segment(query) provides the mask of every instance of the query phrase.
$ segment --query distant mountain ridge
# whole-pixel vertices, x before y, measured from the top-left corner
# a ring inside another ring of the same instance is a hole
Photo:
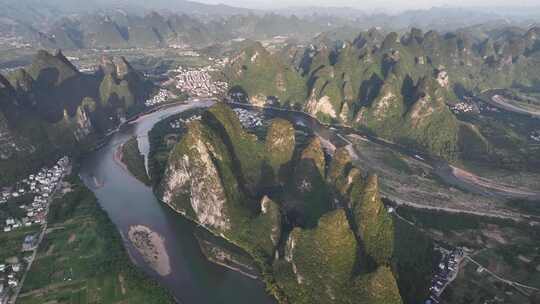
[[[283,16],[296,16],[309,21],[320,19],[326,22],[336,23],[344,19],[352,21],[360,28],[364,29],[377,26],[384,27],[390,30],[400,30],[410,27],[418,27],[424,29],[451,30],[476,24],[498,21],[522,26],[540,20],[540,6],[522,7],[470,7],[466,8],[450,7],[435,7],[428,9],[415,9],[407,10],[397,13],[390,13],[383,10],[365,10],[348,7],[325,7],[311,6],[291,7],[279,9],[252,9],[237,7],[221,4],[206,4],[193,1],[180,0],[176,1],[170,0],[145,1],[141,0],[92,0],[88,1],[54,0],[47,1],[33,0],[14,1],[10,0],[0,0],[0,18],[14,22],[20,22],[28,26],[43,28],[63,18],[99,13],[110,14],[114,12],[142,16],[154,11],[164,14],[182,14],[202,19],[206,22],[213,18],[247,16],[262,16],[270,14],[275,14]]]
[[[58,0],[48,1],[24,0],[15,2],[8,0],[0,0],[0,35],[11,37],[21,37],[35,47],[72,49],[87,48],[136,48],[159,47],[174,45],[191,45],[197,47],[227,41],[234,38],[265,39],[278,35],[287,35],[308,40],[317,34],[344,28],[349,28],[356,32],[374,27],[380,27],[390,31],[403,31],[413,27],[428,30],[451,31],[466,27],[495,22],[508,25],[527,26],[540,22],[540,8],[533,7],[527,10],[514,10],[442,8],[434,8],[427,10],[411,10],[397,14],[375,13],[367,13],[357,9],[334,7],[325,8],[313,7],[306,7],[277,10],[253,10],[237,8],[221,5],[210,5],[187,1],[172,2],[164,0],[156,2],[134,1],[85,1],[78,6],[78,2]]]
[[[188,46],[201,47],[228,41],[235,38],[266,39],[279,35],[285,35],[305,39],[310,39],[316,34],[347,24],[344,20],[329,23],[326,19],[318,20],[300,19],[294,16],[288,17],[274,14],[260,15],[240,15],[212,18],[207,20],[184,14],[162,14],[152,11],[142,16],[118,12],[87,14],[62,18],[50,23],[42,29],[23,22],[13,22],[3,26],[0,19],[0,32],[4,31],[8,35],[17,34],[32,45],[50,49],[60,48],[65,49],[79,49],[90,48],[105,49],[175,47]]]
[[[243,14],[251,12],[252,10],[224,5],[222,4],[217,5],[205,4],[194,1],[178,0],[173,1],[163,0],[148,1],[138,0],[91,0],[87,1],[71,0],[50,0],[46,1],[34,0],[23,0],[14,2],[10,0],[0,0],[0,5],[3,9],[0,16],[13,18],[25,21],[41,21],[49,19],[56,20],[54,19],[76,14],[84,14],[96,12],[108,12],[116,10],[139,14],[144,14],[155,10],[198,15],[222,15]]]

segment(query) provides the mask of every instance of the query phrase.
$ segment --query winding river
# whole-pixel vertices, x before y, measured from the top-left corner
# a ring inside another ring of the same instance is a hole
[[[146,115],[124,126],[112,136],[108,143],[85,158],[82,163],[81,176],[86,184],[96,195],[100,204],[107,212],[124,237],[126,246],[134,261],[144,270],[172,292],[180,303],[212,304],[216,303],[252,303],[263,304],[276,302],[266,293],[263,283],[207,261],[200,249],[194,233],[197,227],[159,202],[155,197],[151,189],[138,181],[122,168],[114,159],[116,148],[133,136],[138,136],[142,154],[147,155],[149,150],[148,133],[155,124],[163,119],[190,109],[207,107],[213,104],[213,100],[172,106]],[[172,271],[169,275],[160,276],[147,264],[139,253],[125,237],[130,227],[137,225],[145,226],[156,232],[164,238],[166,249],[170,260]],[[473,192],[477,192],[482,195],[508,195],[487,190],[467,180],[458,179],[448,164],[402,147],[365,134],[360,134],[371,141],[388,146],[432,165],[439,176],[449,184],[454,184]],[[284,118],[310,129],[337,146],[347,144],[345,136],[352,133],[351,129],[343,128],[327,128],[309,115],[294,111],[274,109],[263,110],[271,116]],[[247,105],[235,105],[241,107],[254,108]]]
[[[142,152],[147,154],[149,146],[147,136],[149,130],[159,121],[171,115],[197,107],[206,107],[212,104],[211,100],[195,104],[172,106],[144,116],[125,126],[115,133],[107,144],[84,159],[81,168],[81,176],[86,185],[90,187],[97,197],[99,202],[122,234],[128,251],[138,266],[168,289],[175,297],[179,303],[195,304],[242,303],[276,303],[267,293],[263,283],[207,261],[200,249],[194,234],[197,227],[159,202],[150,188],[141,183],[124,170],[114,159],[115,149],[134,135],[138,137]],[[164,238],[166,248],[171,264],[172,272],[166,276],[161,276],[154,271],[126,238],[129,228],[136,225],[145,226],[158,233]]]

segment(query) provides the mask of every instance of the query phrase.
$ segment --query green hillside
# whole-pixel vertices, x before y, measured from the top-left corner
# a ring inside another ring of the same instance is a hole
[[[473,153],[490,153],[489,145],[484,136],[459,120],[449,108],[460,101],[464,95],[470,96],[491,88],[508,88],[513,87],[530,90],[538,89],[540,81],[540,48],[538,28],[496,37],[496,32],[492,32],[493,40],[483,40],[466,31],[442,35],[433,31],[424,34],[420,29],[414,29],[400,36],[395,32],[385,35],[376,29],[361,33],[351,42],[328,39],[324,34],[313,40],[312,44],[304,48],[302,56],[298,56],[299,50],[289,47],[285,56],[271,54],[259,45],[249,45],[233,59],[225,74],[235,89],[230,93],[245,92],[250,102],[259,105],[264,104],[268,97],[277,97],[281,105],[295,106],[325,122],[341,123],[371,132],[386,139],[406,145],[452,161],[463,158]],[[289,80],[282,82],[291,86],[280,85],[280,78]],[[463,146],[463,142],[477,143]],[[290,75],[284,78],[279,75]]]
[[[14,143],[12,151],[5,151],[0,159],[0,168],[7,173],[0,176],[0,185],[12,182],[36,169],[66,154],[76,155],[90,148],[97,140],[127,117],[144,110],[144,102],[154,89],[154,85],[133,69],[125,59],[121,58],[106,60],[99,71],[93,74],[81,74],[59,51],[55,55],[39,50],[29,68],[18,70],[0,78],[0,110],[2,121],[0,125],[0,141]]]
[[[396,249],[394,223],[381,201],[376,177],[367,178],[360,169],[353,166],[348,151],[338,148],[333,158],[326,155],[318,137],[298,137],[291,122],[280,119],[271,120],[265,142],[243,129],[235,113],[224,104],[215,104],[202,115],[202,121],[189,122],[179,141],[171,151],[160,184],[156,189],[159,197],[171,208],[242,248],[252,256],[257,263],[270,292],[283,303],[358,303],[402,303],[399,286],[409,281],[399,282],[394,274],[406,269],[406,265],[423,262],[412,258],[414,254],[406,255],[411,245],[408,241],[398,243],[402,248]],[[420,292],[407,297],[413,303],[425,295],[429,282],[421,281],[417,288]],[[166,141],[172,134],[162,134],[159,140],[153,131],[153,142]]]

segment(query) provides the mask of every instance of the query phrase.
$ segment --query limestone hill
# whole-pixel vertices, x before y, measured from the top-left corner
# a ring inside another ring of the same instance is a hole
[[[0,167],[7,174],[2,174],[0,184],[10,181],[36,167],[63,154],[83,151],[99,137],[125,118],[144,109],[144,101],[154,88],[152,83],[146,80],[123,59],[105,60],[100,70],[93,74],[81,74],[66,58],[60,51],[53,55],[45,51],[39,51],[29,67],[12,72],[5,78],[0,75],[0,108],[2,140],[6,141],[7,148],[0,162]]]
[[[272,293],[284,303],[368,303],[403,303],[394,273],[399,273],[398,267],[391,270],[394,258],[395,234],[393,220],[380,200],[377,178],[365,176],[360,169],[354,167],[346,150],[338,149],[332,158],[327,155],[317,137],[300,140],[295,136],[295,129],[288,121],[277,119],[271,121],[265,142],[243,129],[235,113],[224,104],[217,104],[204,113],[201,121],[192,121],[180,140],[171,151],[161,184],[156,190],[163,201],[173,209],[241,247],[255,258]],[[427,289],[424,281],[420,290]]]

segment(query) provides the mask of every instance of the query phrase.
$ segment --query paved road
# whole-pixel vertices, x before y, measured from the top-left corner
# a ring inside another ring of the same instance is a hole
[[[501,89],[493,89],[491,90],[487,90],[482,92],[482,96],[484,101],[491,105],[503,110],[514,113],[524,115],[530,116],[534,118],[540,118],[540,111],[535,111],[531,110],[511,104],[502,100],[497,100],[493,98],[496,94],[502,96],[503,95],[497,94],[497,90]]]
[[[526,294],[526,296],[528,296],[533,292],[540,292],[540,289],[535,287],[526,285],[518,282],[506,279],[491,271],[487,268],[475,260],[470,256],[466,255],[465,258],[466,259],[471,262],[478,266],[483,268],[485,272],[492,276],[496,279],[506,284],[514,287],[519,291]],[[527,293],[523,292],[524,291],[518,288],[523,288],[531,291],[531,293]]]

